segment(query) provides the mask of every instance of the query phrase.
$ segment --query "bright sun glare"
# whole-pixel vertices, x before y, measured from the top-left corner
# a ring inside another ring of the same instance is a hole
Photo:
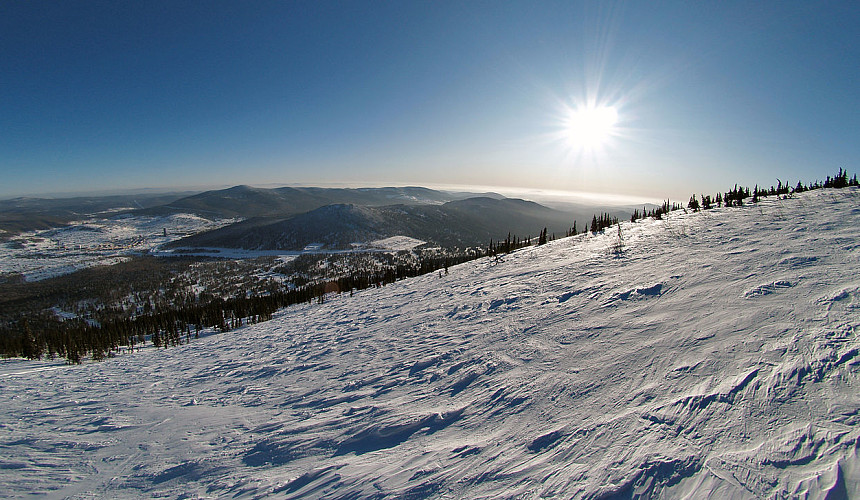
[[[589,106],[571,109],[567,118],[567,131],[569,143],[577,149],[591,151],[599,149],[607,143],[616,133],[615,126],[618,120],[617,110],[611,106]]]

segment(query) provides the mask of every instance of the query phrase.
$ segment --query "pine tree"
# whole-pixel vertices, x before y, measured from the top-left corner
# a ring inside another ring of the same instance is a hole
[[[617,225],[617,239],[613,246],[613,251],[616,255],[620,255],[623,251],[623,238],[621,225],[619,222]]]
[[[849,184],[848,179],[848,175],[847,170],[843,170],[840,166],[839,172],[833,182],[833,188],[846,188]]]
[[[22,343],[21,352],[22,356],[33,360],[42,358],[42,349],[32,332],[27,320],[25,319],[22,323],[21,327],[22,331],[21,336]]]
[[[700,206],[697,198],[695,194],[693,194],[690,199],[687,207],[695,212],[697,212],[698,211]]]

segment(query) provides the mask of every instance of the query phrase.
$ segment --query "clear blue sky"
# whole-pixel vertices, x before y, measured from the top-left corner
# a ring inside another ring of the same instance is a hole
[[[749,184],[819,179],[843,166],[853,173],[860,167],[860,1],[696,2],[488,2],[168,1],[118,2],[12,0],[0,3],[0,197],[63,191],[252,184],[473,184],[683,198],[694,192],[717,192],[737,182]],[[569,111],[588,104],[613,107],[618,119],[599,147],[583,150],[571,144],[565,123]]]

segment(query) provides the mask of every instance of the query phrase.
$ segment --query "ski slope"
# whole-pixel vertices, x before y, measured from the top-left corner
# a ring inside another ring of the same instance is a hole
[[[270,321],[165,350],[148,349],[100,362],[74,366],[6,360],[0,364],[0,489],[5,497],[111,498],[603,498],[607,497],[714,498],[846,498],[860,495],[860,340],[860,189],[811,191],[787,200],[768,198],[755,205],[693,213],[674,212],[664,219],[622,224],[623,254],[613,254],[618,232],[578,236],[450,268],[449,275],[434,274],[282,311]]]

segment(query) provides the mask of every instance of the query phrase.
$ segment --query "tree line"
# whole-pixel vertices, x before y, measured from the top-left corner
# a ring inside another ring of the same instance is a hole
[[[720,208],[723,204],[727,207],[744,206],[745,200],[750,199],[751,203],[756,203],[762,198],[770,196],[790,196],[794,194],[824,188],[843,188],[860,186],[856,173],[849,180],[848,172],[840,167],[839,172],[833,177],[828,175],[824,182],[815,181],[805,185],[800,181],[792,188],[789,183],[783,183],[779,178],[777,186],[772,185],[768,188],[760,187],[756,184],[752,189],[735,184],[733,188],[723,193],[719,193],[713,198],[709,195],[700,195],[701,203],[695,194],[692,195],[687,205],[688,208],[694,211],[711,209],[714,205]]]
[[[183,302],[157,306],[133,317],[108,319],[101,321],[88,320],[81,318],[62,319],[50,312],[24,317],[16,321],[0,326],[0,356],[34,359],[62,357],[70,364],[78,364],[88,355],[94,360],[100,360],[124,349],[133,350],[149,343],[156,347],[168,347],[190,342],[204,330],[211,329],[226,333],[243,325],[270,320],[276,311],[289,306],[303,303],[324,302],[327,294],[349,292],[384,286],[399,280],[430,273],[458,264],[488,255],[486,251],[473,249],[453,256],[422,258],[416,263],[394,265],[375,270],[357,270],[335,279],[325,280],[289,289],[283,289],[250,296],[242,294],[229,298],[211,298],[205,293],[189,295]]]

